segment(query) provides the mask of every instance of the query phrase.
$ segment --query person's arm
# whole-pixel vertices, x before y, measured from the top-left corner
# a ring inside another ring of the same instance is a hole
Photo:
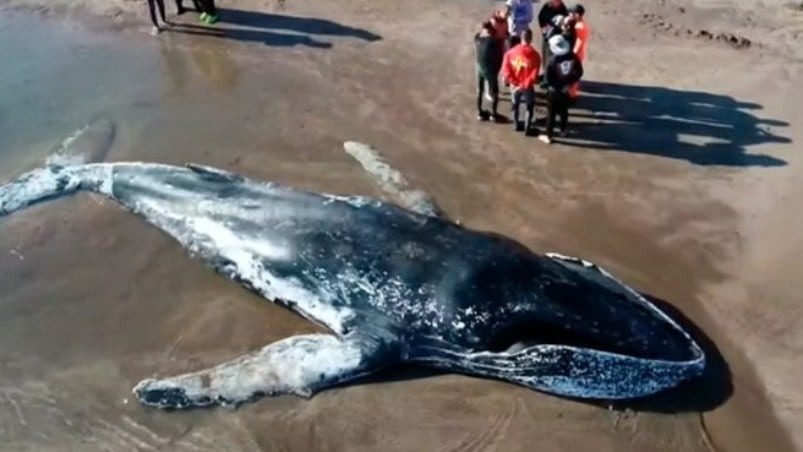
[[[575,25],[574,42],[575,40],[573,51],[576,55],[584,43],[586,38],[586,31],[583,25],[577,24]]]
[[[502,61],[501,74],[505,82],[510,83],[510,68],[509,53],[505,53],[503,56]]]

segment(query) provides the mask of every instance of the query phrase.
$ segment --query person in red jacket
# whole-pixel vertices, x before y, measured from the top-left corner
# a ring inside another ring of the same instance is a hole
[[[535,90],[535,85],[538,79],[541,62],[541,57],[532,45],[533,32],[528,28],[521,33],[521,42],[507,51],[503,57],[502,74],[505,81],[511,86],[513,122],[516,131],[524,131],[528,134],[534,132],[531,128],[534,124]],[[524,127],[519,123],[519,110],[522,103],[526,104],[526,112]]]

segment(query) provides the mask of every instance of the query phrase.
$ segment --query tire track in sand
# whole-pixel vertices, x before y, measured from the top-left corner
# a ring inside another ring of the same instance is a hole
[[[489,445],[496,439],[504,434],[509,428],[518,410],[518,405],[515,399],[506,396],[502,410],[495,412],[490,419],[490,425],[478,431],[472,432],[465,436],[456,446],[452,446],[439,449],[443,452],[475,452],[487,450]]]

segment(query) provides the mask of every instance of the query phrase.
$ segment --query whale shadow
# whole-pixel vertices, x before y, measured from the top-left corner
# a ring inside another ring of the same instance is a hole
[[[679,310],[667,302],[647,294],[641,294],[676,322],[694,339],[706,355],[706,365],[701,376],[682,383],[677,386],[649,396],[631,399],[611,400],[584,399],[552,394],[545,391],[533,391],[567,400],[606,408],[617,411],[631,410],[641,412],[652,412],[666,414],[709,411],[721,405],[731,397],[733,388],[729,366],[711,338]],[[412,364],[399,364],[343,385],[381,384],[436,377],[453,373]],[[475,378],[500,381],[486,377],[476,376]]]
[[[789,127],[789,122],[757,116],[755,112],[762,109],[762,105],[738,100],[730,96],[698,91],[676,89],[659,86],[634,85],[588,80],[581,81],[581,95],[569,113],[569,136],[560,140],[568,146],[598,151],[615,151],[651,155],[684,161],[701,166],[752,167],[775,167],[788,165],[785,160],[771,155],[748,152],[751,147],[774,143],[787,144],[793,142],[790,138],[779,135],[775,129]]]

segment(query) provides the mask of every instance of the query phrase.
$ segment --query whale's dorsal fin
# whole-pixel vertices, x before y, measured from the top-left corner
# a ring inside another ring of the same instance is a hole
[[[352,156],[370,175],[376,179],[383,191],[392,196],[406,208],[417,213],[433,217],[446,218],[445,214],[435,203],[430,195],[421,190],[411,188],[401,173],[387,164],[376,150],[365,144],[347,140],[344,144],[344,151]]]
[[[186,163],[185,166],[192,171],[206,179],[211,181],[224,182],[238,182],[242,180],[242,176],[232,172],[213,167],[192,163]]]

